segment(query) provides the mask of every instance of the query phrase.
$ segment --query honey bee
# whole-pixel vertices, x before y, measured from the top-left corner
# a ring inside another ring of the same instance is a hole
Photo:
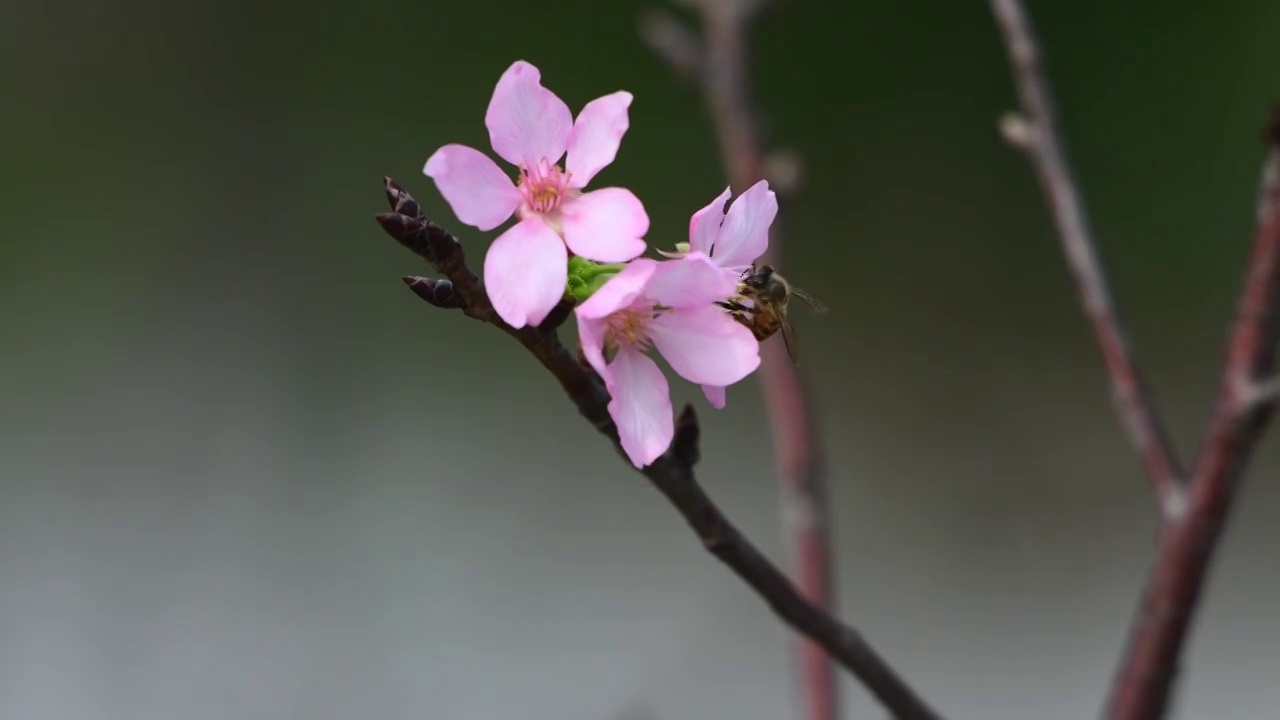
[[[786,349],[793,363],[799,365],[799,347],[797,334],[789,318],[788,309],[791,298],[798,298],[819,313],[826,312],[828,308],[819,298],[792,285],[769,265],[757,267],[753,264],[744,274],[738,285],[734,296],[717,304],[726,309],[735,320],[751,330],[757,340],[763,341],[781,330]]]

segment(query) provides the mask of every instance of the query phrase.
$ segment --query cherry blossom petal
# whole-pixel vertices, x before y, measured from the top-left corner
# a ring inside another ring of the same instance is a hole
[[[489,131],[492,147],[498,155],[513,164],[534,167],[543,158],[554,165],[565,152],[567,139],[572,126],[572,115],[567,105],[556,95],[541,85],[539,69],[527,62],[518,61],[505,71],[496,86],[485,116],[485,123]]]
[[[648,258],[639,258],[630,263],[608,281],[576,308],[575,312],[580,320],[600,320],[617,311],[631,306],[644,292],[659,263]]]
[[[426,176],[431,177],[459,220],[482,231],[492,230],[510,218],[521,201],[521,195],[511,180],[492,159],[475,149],[460,144],[450,144],[440,148],[426,161],[423,171]]]
[[[583,355],[594,370],[603,377],[607,374],[606,363],[603,353],[603,349],[607,325],[602,319],[590,319],[579,316],[577,324],[579,335],[579,341]]]
[[[606,379],[611,398],[608,409],[617,426],[622,447],[628,457],[638,469],[651,463],[665,452],[674,435],[673,413],[667,380],[655,362],[645,355],[630,348],[622,348],[608,368]]]
[[[726,388],[722,386],[708,385],[701,385],[704,395],[709,403],[716,409],[723,409],[726,404]]]
[[[690,249],[706,254],[710,254],[719,234],[721,225],[725,217],[724,208],[730,197],[731,193],[730,187],[726,187],[724,191],[708,205],[694,213],[690,220],[689,234],[690,240]]]
[[[484,265],[484,282],[490,299],[499,316],[511,326],[517,328],[540,323],[563,296],[567,280],[567,252],[558,235],[540,218],[531,217],[516,224],[496,239],[486,255]]]
[[[738,268],[747,266],[763,255],[768,245],[768,230],[776,216],[778,208],[775,192],[769,190],[767,181],[761,180],[733,201],[724,220],[713,256],[716,263],[726,268]]]
[[[658,263],[644,295],[662,305],[678,308],[701,306],[710,306],[717,301],[724,300],[733,294],[737,285],[736,279],[701,253],[693,253],[682,258]],[[717,312],[723,314],[723,310],[716,308]]]
[[[574,253],[599,262],[625,262],[643,253],[646,247],[643,238],[649,228],[649,218],[641,202],[631,191],[621,188],[603,188],[582,195],[564,204],[561,210],[564,241]]]
[[[759,343],[748,329],[735,321],[721,309],[712,304],[678,309],[662,315],[650,324],[649,334],[657,348],[676,372],[691,382],[707,385],[728,386],[741,380],[759,366]]]
[[[570,187],[584,188],[599,171],[614,161],[622,138],[629,127],[628,109],[633,99],[632,93],[620,91],[588,102],[580,112],[568,136],[567,147],[566,170],[571,174]]]

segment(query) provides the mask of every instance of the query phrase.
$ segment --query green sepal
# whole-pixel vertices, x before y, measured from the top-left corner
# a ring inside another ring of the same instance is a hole
[[[566,285],[566,295],[580,302],[586,300],[610,279],[624,268],[626,264],[618,263],[614,264],[596,263],[577,256],[569,258],[568,265],[568,277]]]
[[[581,277],[585,273],[589,272],[596,264],[579,256],[575,255],[568,259],[568,274],[570,278]]]

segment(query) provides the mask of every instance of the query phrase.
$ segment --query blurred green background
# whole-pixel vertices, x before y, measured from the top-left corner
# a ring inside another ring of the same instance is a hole
[[[794,707],[785,634],[759,600],[701,550],[675,513],[594,434],[535,363],[498,332],[418,302],[398,278],[428,270],[376,228],[383,174],[395,177],[470,245],[477,266],[488,237],[457,223],[420,168],[435,147],[455,141],[489,150],[482,119],[495,80],[514,59],[529,59],[572,108],[619,88],[635,93],[629,136],[599,182],[634,188],[652,215],[651,245],[669,248],[725,181],[702,102],[638,41],[637,15],[660,2],[189,3],[12,0],[0,9],[1,146],[9,180],[0,196],[5,240],[0,257],[0,709],[3,718],[528,718],[606,720],[638,709],[662,720],[787,717]],[[766,14],[755,32],[757,89],[774,143],[804,157],[804,185],[784,200],[788,277],[827,299],[831,314],[797,317],[830,451],[841,614],[865,632],[937,706],[956,718],[1079,718],[1096,714],[1149,563],[1155,524],[1146,484],[1114,417],[1100,366],[1029,168],[998,139],[994,121],[1015,102],[1002,48],[984,2],[849,3],[788,1]],[[1066,132],[1118,299],[1184,458],[1191,457],[1210,400],[1252,223],[1263,119],[1280,92],[1280,4],[1126,3],[1029,3],[1044,42]],[[1277,443],[1268,439],[1249,478],[1194,635],[1179,696],[1183,717],[1262,718],[1278,707]],[[727,411],[704,410],[703,480],[711,493],[770,554],[781,557],[767,425],[754,381],[733,389]],[[879,717],[868,697],[847,680],[854,717]]]

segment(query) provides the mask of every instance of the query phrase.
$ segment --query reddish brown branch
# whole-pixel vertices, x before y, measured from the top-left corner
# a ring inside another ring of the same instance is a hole
[[[1184,503],[1181,479],[1183,475],[1153,403],[1147,385],[1113,302],[1084,205],[1065,152],[1065,143],[1057,127],[1056,110],[1036,36],[1020,0],[990,0],[1007,47],[1023,114],[1007,116],[1001,123],[1006,140],[1026,153],[1036,171],[1055,222],[1065,256],[1087,317],[1103,355],[1117,411],[1134,447],[1138,450],[1165,519],[1180,516]]]
[[[691,0],[702,17],[705,37],[701,45],[674,19],[658,10],[646,18],[641,29],[650,46],[679,74],[696,78],[709,108],[730,182],[739,192],[765,177],[768,160],[750,94],[748,35],[750,21],[763,5],[763,0]],[[826,470],[815,414],[804,380],[790,360],[780,342],[764,345],[761,384],[771,424],[780,487],[782,533],[789,546],[793,576],[805,597],[827,609],[834,605]],[[819,646],[802,641],[797,649],[801,697],[809,720],[835,720],[839,715],[838,688],[832,663]],[[782,266],[782,235],[775,221],[764,263]]]
[[[1248,461],[1270,417],[1280,384],[1271,374],[1280,326],[1280,109],[1266,131],[1267,156],[1262,171],[1253,246],[1227,351],[1218,396],[1192,473],[1184,485],[1115,311],[1096,255],[1084,210],[1055,123],[1053,103],[1034,34],[1020,0],[991,0],[1007,44],[1025,116],[1008,118],[1002,123],[1007,139],[1027,152],[1039,174],[1086,309],[1102,347],[1119,409],[1161,500],[1163,522],[1156,561],[1114,680],[1106,716],[1114,720],[1153,720],[1167,713],[1180,659],[1212,559]]]
[[[1120,720],[1143,720],[1165,716],[1180,659],[1213,555],[1253,449],[1272,413],[1276,393],[1272,374],[1280,313],[1280,137],[1274,135],[1263,168],[1256,231],[1227,352],[1215,408],[1208,424],[1189,487],[1186,514],[1163,530],[1156,562],[1112,690],[1108,717]],[[1280,131],[1280,117],[1274,125]]]
[[[678,510],[708,550],[749,585],[784,622],[819,646],[860,679],[895,717],[910,720],[935,720],[939,718],[857,631],[839,621],[821,606],[808,600],[724,515],[697,483],[692,469],[698,459],[698,426],[691,407],[687,407],[677,423],[675,438],[665,455],[640,471]],[[398,185],[387,178],[386,191],[393,212],[376,216],[387,233],[431,264],[449,283],[411,276],[405,281],[416,294],[437,307],[459,308],[469,316],[493,325],[519,341],[557,380],[583,416],[614,444],[615,449],[623,456],[615,426],[607,410],[609,397],[601,382],[561,344],[556,331],[571,309],[567,303],[556,309],[540,327],[512,328],[497,316],[478,277],[466,263],[461,243],[446,230],[423,217],[419,205]]]

